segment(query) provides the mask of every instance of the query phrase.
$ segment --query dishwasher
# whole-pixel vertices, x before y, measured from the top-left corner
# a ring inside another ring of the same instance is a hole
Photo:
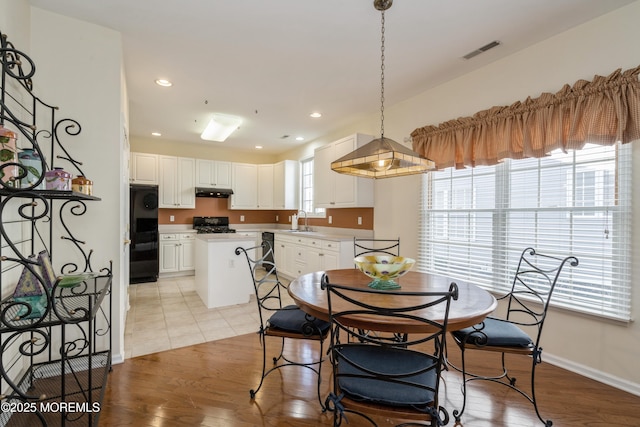
[[[275,267],[274,253],[275,254],[274,233],[272,232],[262,232],[262,242],[267,241],[270,245],[273,250],[272,249],[272,253],[264,260],[273,263]],[[265,269],[267,269],[266,266]],[[264,252],[263,255],[264,257]]]

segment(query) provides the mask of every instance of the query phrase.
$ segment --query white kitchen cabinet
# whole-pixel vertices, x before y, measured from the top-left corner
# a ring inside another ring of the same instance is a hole
[[[169,156],[159,156],[159,208],[184,208],[195,209],[195,159]]]
[[[135,184],[158,185],[158,155],[146,153],[130,152],[130,182]]]
[[[336,241],[300,235],[293,233],[275,233],[275,258],[278,272],[291,278],[312,272],[327,270],[353,267],[353,240],[342,240]]]
[[[280,234],[276,234],[274,237],[274,257],[278,272],[289,277],[295,277],[294,257],[295,239],[291,236],[287,236]]]
[[[258,179],[258,169],[256,164],[236,163],[232,163],[232,185],[233,193],[229,200],[229,209],[256,209],[258,204],[258,191],[257,187]]]
[[[215,188],[231,188],[232,174],[231,170],[232,166],[231,162],[201,159],[196,159],[196,187]]]
[[[257,167],[257,196],[258,198],[257,209],[274,209],[274,164],[259,164]]]
[[[326,208],[361,207],[374,207],[374,194],[373,179],[361,178],[338,173],[331,170],[331,163],[341,157],[364,145],[372,140],[373,136],[361,134],[355,134],[316,149],[314,155],[314,199],[316,207]]]
[[[284,160],[273,165],[273,205],[274,209],[299,209],[299,188],[300,184],[299,169],[299,162],[294,160]]]
[[[162,275],[168,273],[173,273],[169,275],[180,275],[175,273],[185,274],[192,273],[195,268],[195,233],[162,233],[159,235],[160,245],[160,254],[159,273]]]

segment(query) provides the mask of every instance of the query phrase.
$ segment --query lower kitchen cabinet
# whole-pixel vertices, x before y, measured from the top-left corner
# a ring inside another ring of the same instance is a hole
[[[159,254],[160,258],[159,269],[160,276],[167,273],[174,273],[168,275],[185,275],[192,274],[195,269],[195,233],[161,233],[159,238],[160,242],[160,249]]]
[[[275,233],[275,259],[279,273],[292,278],[311,272],[318,271],[353,267],[353,243],[352,239],[344,240],[328,240],[319,238],[303,236],[291,236],[284,233]]]

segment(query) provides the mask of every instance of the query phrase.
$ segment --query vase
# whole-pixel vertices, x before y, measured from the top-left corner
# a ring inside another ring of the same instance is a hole
[[[44,178],[36,187],[35,185],[42,175],[43,166],[41,158],[36,150],[32,149],[23,149],[18,155],[19,163],[25,167],[27,171],[27,176],[21,180],[20,187],[23,188],[32,188],[38,190],[45,189],[45,182]]]
[[[71,174],[59,167],[55,167],[54,169],[49,171],[45,172],[46,189],[48,190],[71,191]]]
[[[0,181],[2,181],[1,187],[17,187],[16,178],[19,172],[17,165],[6,164],[9,163],[17,163],[16,133],[0,125]]]

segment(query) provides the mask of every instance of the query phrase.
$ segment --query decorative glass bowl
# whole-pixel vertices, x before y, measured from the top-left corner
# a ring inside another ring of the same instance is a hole
[[[393,280],[408,272],[412,268],[415,263],[415,259],[397,256],[383,255],[366,255],[353,258],[358,269],[374,280],[367,286],[376,289],[398,289],[401,287]]]

